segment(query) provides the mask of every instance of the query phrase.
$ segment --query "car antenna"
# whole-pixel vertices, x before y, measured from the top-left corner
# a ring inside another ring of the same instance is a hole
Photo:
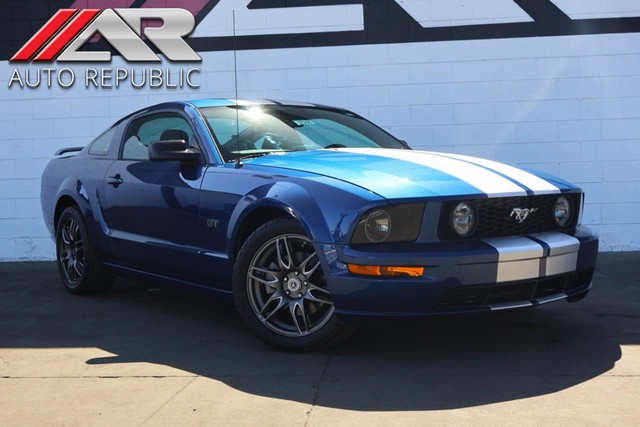
[[[240,143],[239,120],[238,97],[238,87],[237,64],[237,56],[236,35],[236,31],[235,8],[232,12],[233,32],[233,50],[234,74],[235,96],[236,125],[236,133],[237,155],[236,159],[235,168],[241,168],[243,165],[241,161],[240,150]]]

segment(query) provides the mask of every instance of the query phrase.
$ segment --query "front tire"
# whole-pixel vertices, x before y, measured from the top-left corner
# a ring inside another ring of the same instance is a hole
[[[76,206],[67,207],[62,213],[56,228],[56,250],[59,275],[67,291],[73,294],[90,294],[102,292],[108,290],[114,282],[114,276],[103,265],[92,244],[87,228],[85,220]]]
[[[301,351],[315,349],[334,342],[339,337],[343,326],[336,316],[333,303],[318,256],[312,243],[298,222],[289,217],[282,217],[268,222],[257,229],[244,243],[237,257],[233,277],[234,300],[240,316],[253,334],[267,344],[276,348],[289,351]]]

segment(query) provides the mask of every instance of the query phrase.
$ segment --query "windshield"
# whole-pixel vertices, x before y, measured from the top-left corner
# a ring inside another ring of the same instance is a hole
[[[225,161],[231,161],[241,157],[267,154],[273,152],[314,150],[327,148],[364,147],[391,148],[406,148],[402,143],[381,129],[361,117],[349,112],[321,108],[266,105],[248,106],[244,105],[200,108],[217,142]]]

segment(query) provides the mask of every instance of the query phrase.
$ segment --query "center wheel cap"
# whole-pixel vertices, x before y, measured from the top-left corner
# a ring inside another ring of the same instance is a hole
[[[291,277],[286,283],[286,288],[291,292],[297,292],[301,290],[302,285],[301,281],[297,278],[295,277]]]

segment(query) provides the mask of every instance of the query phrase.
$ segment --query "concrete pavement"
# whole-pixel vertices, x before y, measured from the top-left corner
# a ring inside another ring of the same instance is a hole
[[[49,425],[249,425],[253,426],[400,425],[610,425],[640,426],[640,252],[601,254],[592,292],[584,301],[572,305],[561,302],[525,311],[415,320],[368,321],[347,341],[330,350],[307,354],[282,354],[263,345],[247,332],[231,305],[184,294],[149,283],[119,279],[111,292],[100,296],[78,297],[65,293],[53,263],[0,263],[0,426]]]

